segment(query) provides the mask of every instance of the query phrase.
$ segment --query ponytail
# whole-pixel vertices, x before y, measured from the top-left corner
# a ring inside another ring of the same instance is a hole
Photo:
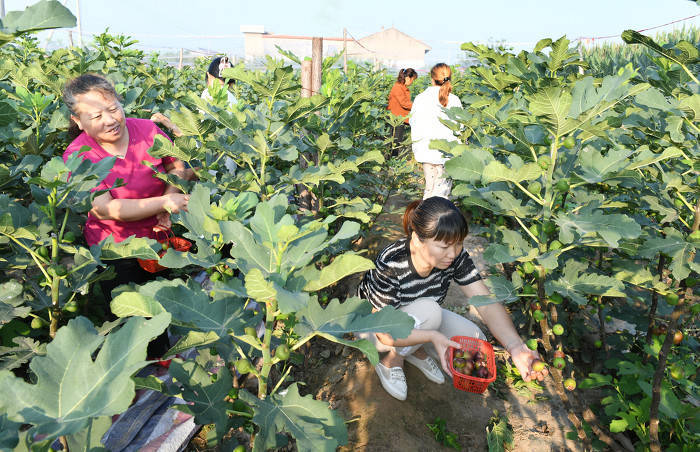
[[[417,76],[417,72],[412,68],[407,68],[405,69],[401,69],[398,74],[397,81],[398,83],[405,84],[406,77],[411,78],[416,78]]]
[[[442,106],[447,107],[449,96],[452,90],[451,79],[451,69],[446,63],[437,63],[431,70],[431,77],[437,86],[440,86],[439,95],[439,101]]]
[[[405,71],[404,69],[400,69],[399,74],[398,72],[397,82],[403,84],[405,84]]]
[[[411,234],[413,231],[413,225],[412,227],[414,212],[421,202],[420,200],[415,200],[417,201],[413,201],[407,206],[403,216],[403,228],[406,235],[410,238]]]
[[[403,227],[409,240],[414,232],[421,241],[430,239],[451,243],[464,240],[468,233],[468,226],[466,220],[461,212],[452,202],[445,198],[437,196],[412,202],[407,206],[403,216]]]

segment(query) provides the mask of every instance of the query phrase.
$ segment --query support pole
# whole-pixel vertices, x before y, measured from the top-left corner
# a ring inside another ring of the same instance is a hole
[[[297,203],[301,211],[310,211],[314,213],[318,212],[318,201],[315,195],[309,191],[307,187],[302,184],[295,184],[297,195]],[[312,96],[313,62],[306,59],[301,63],[301,98],[308,98]],[[300,155],[299,162],[299,166],[302,170],[308,168],[309,162],[315,163],[312,153],[308,152]]]
[[[76,9],[77,9],[76,13],[77,19],[78,44],[81,49],[83,46],[82,34],[81,19],[81,15],[80,0],[76,0],[77,5]]]
[[[4,0],[0,0],[0,18],[5,18],[5,2]]]
[[[181,48],[179,53],[179,57],[178,70],[181,70],[183,66],[183,55],[184,51],[183,48]]]
[[[301,92],[301,97],[311,97],[312,89],[312,61],[307,60],[303,60],[301,66],[301,81],[302,85]]]
[[[314,37],[312,40],[312,83],[311,87],[313,96],[320,93],[322,82],[322,73],[323,51],[323,39],[319,37]]]
[[[344,73],[347,74],[347,30],[345,27],[343,30],[343,46],[344,52],[343,50],[344,66]]]

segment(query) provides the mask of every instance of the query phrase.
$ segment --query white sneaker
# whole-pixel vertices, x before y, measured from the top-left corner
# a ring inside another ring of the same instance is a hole
[[[407,388],[405,376],[402,367],[395,367],[389,368],[380,363],[379,363],[374,367],[380,379],[380,381],[385,390],[392,396],[400,400],[406,400],[407,396]]]
[[[445,381],[444,375],[439,367],[435,361],[429,356],[422,360],[418,358],[413,355],[407,355],[404,360],[419,368],[429,380],[442,385]]]

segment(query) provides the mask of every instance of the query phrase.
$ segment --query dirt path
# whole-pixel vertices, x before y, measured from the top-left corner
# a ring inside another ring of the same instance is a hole
[[[368,360],[356,350],[339,346],[329,348],[327,342],[318,348],[319,353],[312,353],[305,379],[316,398],[328,401],[348,422],[349,444],[339,450],[348,451],[432,451],[451,450],[437,443],[426,425],[439,417],[447,422],[447,430],[456,433],[463,451],[487,451],[485,429],[495,410],[505,413],[514,430],[514,450],[531,452],[550,451],[582,451],[580,444],[566,439],[566,435],[572,428],[553,388],[547,386],[536,396],[528,391],[519,392],[511,385],[499,384],[499,391],[493,391],[494,384],[483,394],[473,394],[453,389],[450,380],[441,386],[430,382],[413,366],[407,365],[405,371],[409,390],[407,401],[396,400],[385,392]],[[373,232],[361,246],[369,250],[368,258],[374,258],[377,252],[392,241],[401,237],[400,215],[407,202],[395,196],[388,201],[389,211],[381,215]],[[481,270],[486,269],[481,255],[487,243],[483,238],[469,236],[465,241],[465,246]],[[446,306],[462,306],[464,297],[454,285],[447,294]],[[347,290],[355,288],[359,277],[347,283]]]

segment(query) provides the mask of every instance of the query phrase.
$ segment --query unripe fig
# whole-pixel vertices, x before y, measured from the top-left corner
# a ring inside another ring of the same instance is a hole
[[[530,274],[534,272],[535,270],[536,269],[534,264],[530,261],[523,263],[523,270],[525,274]]]
[[[465,367],[467,361],[462,358],[454,358],[453,361],[453,367],[459,370]]]
[[[685,377],[684,372],[682,368],[676,364],[673,364],[670,368],[670,374],[672,378],[676,380],[680,380],[684,378]]]
[[[678,305],[679,297],[676,293],[670,293],[666,294],[665,299],[668,304],[672,306]]]
[[[241,374],[245,374],[249,373],[252,369],[252,366],[250,362],[246,359],[238,359],[240,360],[236,361],[235,366],[236,370]]]
[[[245,327],[244,331],[246,335],[250,336],[257,337],[257,333],[256,328],[248,326],[250,327]]]
[[[555,324],[552,329],[552,330],[554,334],[559,336],[563,334],[564,332],[564,327],[560,324]]]
[[[545,368],[545,363],[540,360],[536,359],[532,362],[532,370],[536,372],[540,372],[544,370]]]
[[[275,357],[281,360],[286,360],[289,358],[290,354],[290,350],[286,344],[281,344],[276,348],[275,353]]]
[[[552,251],[558,250],[562,248],[563,245],[562,244],[559,240],[554,240],[550,243],[549,248],[549,250]]]
[[[555,185],[555,189],[560,192],[566,192],[568,191],[570,187],[569,183],[567,179],[559,179]]]
[[[532,338],[530,339],[528,339],[526,343],[527,347],[532,350],[537,350],[538,346],[538,343],[536,339]]]
[[[566,363],[564,359],[562,358],[555,358],[553,361],[553,366],[558,369],[562,369],[565,367]]]
[[[538,159],[538,165],[544,170],[548,169],[551,164],[551,160],[550,156],[546,155],[544,155]]]
[[[563,142],[563,146],[568,149],[572,149],[575,145],[575,140],[573,136],[568,136]]]
[[[554,353],[554,358],[564,358],[565,356],[564,352],[561,350],[556,350]]]
[[[550,302],[551,302],[558,305],[559,303],[560,305],[563,301],[563,297],[560,294],[556,293],[553,293],[549,298]]]
[[[601,348],[602,346],[602,341],[600,340],[596,340],[594,343],[595,348]]]
[[[545,318],[545,314],[540,310],[538,310],[533,312],[533,318],[538,322],[544,319]]]
[[[564,386],[567,390],[572,391],[576,388],[576,382],[574,379],[570,378],[569,378],[565,380],[564,381]]]

